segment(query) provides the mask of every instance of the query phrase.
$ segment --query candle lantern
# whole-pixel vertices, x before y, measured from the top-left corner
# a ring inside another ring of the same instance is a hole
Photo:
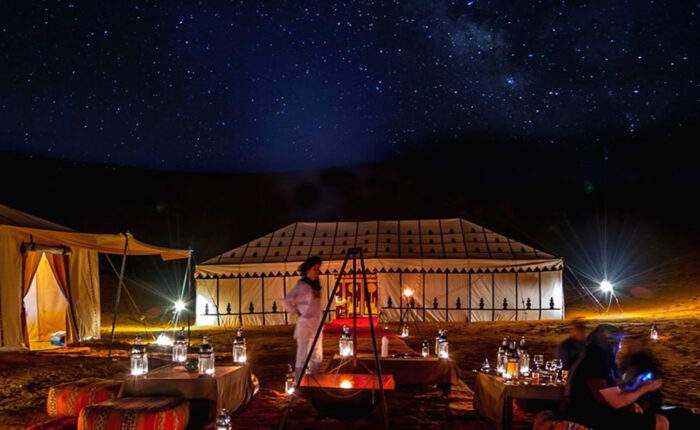
[[[187,359],[187,346],[183,331],[180,331],[176,337],[173,345],[172,352],[172,361],[177,365],[184,365]]]
[[[518,379],[519,377],[520,362],[518,354],[516,345],[516,341],[514,339],[510,341],[510,345],[507,356],[507,361],[505,365],[504,378],[507,379]]]
[[[295,390],[295,374],[291,364],[288,364],[288,368],[287,372],[285,376],[285,390],[286,394],[290,396],[294,394]]]
[[[136,337],[135,342],[133,346],[131,351],[130,362],[130,367],[131,375],[138,376],[144,375],[148,373],[148,355],[147,346],[141,343],[140,337]]]
[[[232,356],[233,354],[233,362],[238,363],[246,363],[247,359],[246,344],[245,338],[243,336],[242,331],[242,327],[239,327],[237,331],[236,337],[234,338]]]
[[[339,353],[341,357],[352,357],[354,354],[353,344],[350,329],[345,323],[342,328],[342,333],[339,340]]]
[[[402,328],[401,337],[405,337],[404,338],[409,336],[409,328],[408,324],[404,324]]]
[[[497,355],[496,372],[499,374],[503,374],[505,371],[505,364],[507,360],[508,340],[504,336],[502,343],[499,347],[497,351]]]
[[[654,323],[651,327],[650,335],[650,339],[655,341],[658,340],[658,333],[657,328],[655,324]]]
[[[429,349],[430,344],[428,340],[426,339],[427,340],[423,340],[421,348],[421,356],[425,358],[429,356],[430,352],[430,347]]]
[[[483,364],[482,362],[481,371],[487,373],[490,371],[490,364],[487,357],[486,359],[485,357]]]
[[[210,375],[214,374],[215,370],[215,358],[213,348],[209,341],[208,337],[204,335],[199,351],[198,366],[198,370],[200,375]]]
[[[521,339],[520,344],[518,349],[519,361],[519,371],[520,375],[527,376],[530,374],[530,357],[528,349],[525,340],[524,335]]]
[[[227,409],[223,408],[220,414],[217,419],[215,430],[232,430],[232,421]]]
[[[445,330],[440,330],[440,335],[438,341],[438,346],[436,352],[438,358],[443,359],[449,359],[449,343],[448,343]]]

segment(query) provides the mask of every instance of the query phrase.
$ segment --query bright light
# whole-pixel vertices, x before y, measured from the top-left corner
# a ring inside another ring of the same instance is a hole
[[[185,303],[181,300],[177,300],[174,305],[175,311],[177,312],[181,312],[186,309]]]
[[[613,290],[613,284],[609,281],[606,279],[604,279],[604,280],[600,282],[600,290],[604,292],[612,292]]]
[[[173,346],[174,342],[167,334],[163,333],[161,333],[157,338],[155,342],[157,345],[162,346]]]
[[[346,389],[350,389],[354,387],[353,386],[352,381],[348,380],[349,379],[345,379],[340,382],[340,388]]]
[[[408,298],[409,298],[414,294],[414,290],[409,287],[405,287],[403,291],[403,295]]]

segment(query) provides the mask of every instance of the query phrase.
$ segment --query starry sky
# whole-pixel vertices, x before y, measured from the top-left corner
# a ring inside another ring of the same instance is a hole
[[[0,27],[0,150],[60,159],[181,171],[258,172],[313,169],[388,160],[450,140],[467,149],[486,138],[502,137],[514,145],[552,145],[563,146],[627,141],[654,131],[686,129],[698,120],[697,31],[699,5],[695,2],[634,0],[594,1],[334,1],[11,1],[3,3]]]

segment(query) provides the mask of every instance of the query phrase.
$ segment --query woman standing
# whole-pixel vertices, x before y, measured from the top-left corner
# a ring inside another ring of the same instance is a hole
[[[321,258],[315,256],[309,258],[299,266],[299,271],[302,277],[284,299],[283,304],[286,311],[298,317],[293,337],[297,340],[297,350],[295,368],[296,380],[298,381],[307,356],[311,348],[315,334],[322,319],[321,300],[321,286],[319,281],[320,273]],[[321,331],[309,362],[308,369],[311,374],[319,373],[323,355],[322,343],[323,337]]]

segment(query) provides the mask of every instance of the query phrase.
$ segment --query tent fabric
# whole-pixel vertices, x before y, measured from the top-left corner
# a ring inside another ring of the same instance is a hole
[[[134,238],[132,234],[98,234],[55,231],[13,226],[1,226],[3,228],[30,236],[30,241],[40,242],[42,245],[55,244],[92,250],[100,253],[122,255],[125,251],[126,241],[128,237],[128,248],[126,254],[132,256],[150,256],[159,255],[163,260],[184,259],[189,257],[190,251],[158,247],[141,242]]]
[[[98,253],[123,254],[128,239],[127,256],[158,255],[164,260],[188,258],[190,251],[157,247],[138,241],[130,234],[98,234],[78,233],[67,228],[16,210],[0,205],[0,349],[20,349],[28,347],[24,334],[28,332],[22,308],[24,294],[31,288],[32,277],[36,271],[34,254],[50,258],[53,267],[52,276],[63,290],[63,296],[70,302],[67,328],[68,340],[100,338],[100,306]],[[28,268],[24,261],[25,257],[29,262]],[[26,244],[39,244],[33,247]],[[62,249],[68,252],[57,252]]]
[[[409,320],[430,321],[478,321],[559,318],[564,317],[562,283],[563,260],[462,219],[312,223],[295,223],[206,261],[195,269],[197,288],[197,325],[228,325],[233,320],[239,323],[237,305],[239,300],[238,283],[242,285],[241,316],[244,324],[279,324],[292,322],[288,315],[273,315],[270,304],[280,296],[279,285],[290,289],[301,275],[297,271],[299,262],[313,254],[324,258],[321,277],[326,297],[336,280],[346,254],[351,247],[362,247],[367,271],[377,274],[379,309],[389,321]],[[210,293],[217,282],[219,286],[218,306],[221,311],[231,302],[233,315],[216,315],[217,298]],[[414,309],[406,311],[407,303],[401,292],[406,286],[414,289]],[[209,303],[210,315],[203,315],[203,303]],[[229,283],[234,284],[233,288],[223,288]],[[249,312],[251,303],[255,312]]]
[[[205,261],[203,265],[218,264],[248,264],[274,262],[300,262],[312,255],[318,255],[325,259],[342,260],[350,247],[362,247],[366,258],[420,258],[526,260],[551,259],[552,255],[463,219],[445,219],[345,222],[300,222],[294,223]]]

